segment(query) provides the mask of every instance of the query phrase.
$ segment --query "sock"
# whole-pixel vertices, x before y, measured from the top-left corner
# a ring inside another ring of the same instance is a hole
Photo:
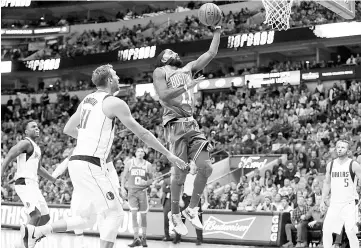
[[[203,173],[197,173],[196,177],[194,181],[194,186],[192,195],[190,200],[189,207],[190,208],[194,208],[198,206],[200,198],[205,188],[208,178],[203,175]]]
[[[179,204],[181,189],[181,185],[178,184],[176,180],[172,180],[171,185],[171,210],[172,214],[176,214],[180,213],[180,209]]]
[[[134,239],[138,239],[139,237],[139,227],[133,227],[134,233]]]
[[[142,238],[144,238],[145,240],[146,236],[146,227],[142,227]]]
[[[41,237],[41,236],[45,235],[45,236],[53,232],[53,229],[51,225],[49,224],[45,224],[47,225],[40,226],[35,228],[34,236],[37,238]]]

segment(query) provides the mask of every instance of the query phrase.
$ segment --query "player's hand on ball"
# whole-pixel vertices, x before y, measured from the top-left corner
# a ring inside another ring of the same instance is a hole
[[[183,160],[172,154],[171,154],[167,157],[170,162],[175,165],[182,170],[184,170],[188,167],[188,163],[187,165]]]
[[[56,186],[63,188],[65,187],[65,181],[61,179],[56,179],[54,183]]]

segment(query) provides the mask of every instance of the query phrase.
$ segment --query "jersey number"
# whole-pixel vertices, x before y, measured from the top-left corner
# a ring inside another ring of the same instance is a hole
[[[135,179],[135,185],[141,185],[141,177],[136,176]]]
[[[344,187],[348,187],[349,185],[348,178],[345,178],[344,181],[345,184]]]
[[[191,93],[188,91],[186,91],[186,92],[182,94],[182,102],[180,103],[185,104],[191,105],[192,103]]]
[[[80,124],[80,128],[85,129],[87,124],[88,118],[91,111],[92,110],[83,110],[81,116]]]

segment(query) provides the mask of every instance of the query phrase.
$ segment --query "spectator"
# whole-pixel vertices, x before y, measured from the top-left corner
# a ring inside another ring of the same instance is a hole
[[[302,243],[301,236],[301,231],[300,226],[302,221],[305,217],[309,210],[309,208],[305,203],[305,199],[301,196],[299,196],[297,201],[298,203],[298,207],[294,210],[292,215],[291,218],[292,223],[290,224],[286,224],[285,228],[286,232],[287,239],[287,243],[282,246],[285,247],[293,247],[292,232],[292,230],[297,230],[297,247],[301,247],[301,241]]]
[[[281,168],[279,168],[275,179],[275,186],[276,184],[278,188],[282,188],[284,185],[285,176],[284,175],[284,170]]]
[[[321,205],[317,204],[315,206],[311,207],[305,216],[301,217],[302,221],[298,226],[298,233],[300,233],[299,243],[301,243],[302,247],[307,247],[308,237],[308,229],[317,230],[322,230],[323,223],[325,216],[325,214],[320,212],[320,206]]]
[[[264,202],[259,204],[257,208],[257,211],[277,211],[276,205],[275,207],[272,203],[272,200],[270,196],[265,196],[264,198]]]

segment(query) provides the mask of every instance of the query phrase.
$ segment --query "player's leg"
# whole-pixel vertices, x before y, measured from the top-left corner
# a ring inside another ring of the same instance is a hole
[[[190,148],[191,156],[197,167],[197,173],[196,177],[194,181],[194,186],[193,191],[189,205],[182,213],[193,225],[196,229],[203,229],[203,226],[199,218],[198,211],[198,206],[201,196],[202,195],[209,177],[212,173],[212,169],[211,162],[207,148],[209,142],[204,140],[200,140],[192,143],[192,147]]]
[[[356,206],[357,206],[355,202],[350,202],[342,211],[342,217],[345,222],[345,230],[347,237],[349,241],[350,248],[358,248],[359,246],[359,242],[357,236],[358,228],[356,222],[357,224],[357,214],[356,214],[358,210]]]
[[[322,239],[324,248],[331,248],[333,243],[333,233],[340,233],[341,230],[343,225],[343,221],[340,217],[339,219],[340,209],[338,206],[333,204],[329,206],[326,215],[323,225]]]
[[[142,237],[141,242],[143,247],[148,247],[146,240],[147,224],[147,214],[149,210],[149,204],[148,199],[147,192],[142,190],[142,191],[139,192],[140,201],[139,202],[139,210],[141,217],[141,221]]]
[[[81,248],[85,246],[84,239],[84,231],[81,229],[75,229],[74,232],[75,235],[74,244],[75,247],[79,247]],[[78,205],[82,204],[81,203],[81,200],[78,193],[77,195],[74,189],[73,192],[71,202],[71,206],[72,216],[77,216],[77,211]]]
[[[37,197],[38,203],[40,208],[39,208],[41,215],[38,222],[36,226],[41,226],[47,224],[50,220],[49,210],[45,199],[42,194],[40,190],[36,186],[37,191],[33,192],[36,194],[36,199]]]
[[[171,171],[171,186],[170,184],[171,192],[171,209],[170,222],[173,222],[168,226],[172,227],[175,232],[181,235],[187,235],[188,231],[185,225],[182,221],[179,204],[180,198],[181,188],[184,183],[188,171],[179,169],[177,166],[173,165]],[[166,127],[170,130],[170,147],[171,152],[188,163],[188,146],[183,136],[185,131],[183,123],[176,123],[171,126]]]
[[[132,243],[127,246],[132,247],[140,246],[141,244],[141,242],[139,238],[139,225],[138,220],[139,202],[139,195],[137,194],[137,190],[135,190],[129,189],[128,195],[128,199],[129,207],[131,211],[132,221],[133,233],[134,231],[133,236],[134,238]]]
[[[76,211],[77,215],[69,218],[60,220],[53,223],[44,225],[39,227],[35,227],[31,225],[22,226],[21,229],[23,236],[24,246],[27,248],[32,248],[35,246],[35,242],[42,237],[52,233],[70,231],[77,229],[83,230],[92,226],[96,223],[97,215],[97,211],[103,211],[108,208],[109,205],[105,196],[108,193],[102,189],[101,184],[97,179],[97,173],[104,175],[101,171],[101,168],[95,166],[83,161],[70,161],[68,168],[71,179],[75,190],[72,192],[79,195],[75,197],[82,203],[78,205]],[[101,202],[98,200],[101,198]]]
[[[40,207],[37,201],[36,200],[37,198],[35,197],[34,188],[32,185],[26,185],[25,180],[26,179],[17,181],[15,186],[15,190],[17,194],[22,202],[24,206],[25,211],[29,216],[29,220],[28,224],[35,225],[33,226],[37,225],[41,217]],[[22,184],[16,184],[20,182]]]
[[[173,227],[174,232],[175,232],[181,235],[187,235],[188,231],[185,225],[182,220],[182,216],[180,212],[180,209],[179,204],[180,198],[181,188],[184,183],[186,176],[188,172],[180,169],[176,166],[173,166],[171,172],[171,214],[169,215],[170,221],[171,222],[170,227]]]
[[[121,210],[117,209],[110,209],[99,215],[98,222],[98,228],[100,235],[100,248],[112,248],[114,245],[118,232],[120,226],[123,220],[124,216],[124,212],[121,208]]]

